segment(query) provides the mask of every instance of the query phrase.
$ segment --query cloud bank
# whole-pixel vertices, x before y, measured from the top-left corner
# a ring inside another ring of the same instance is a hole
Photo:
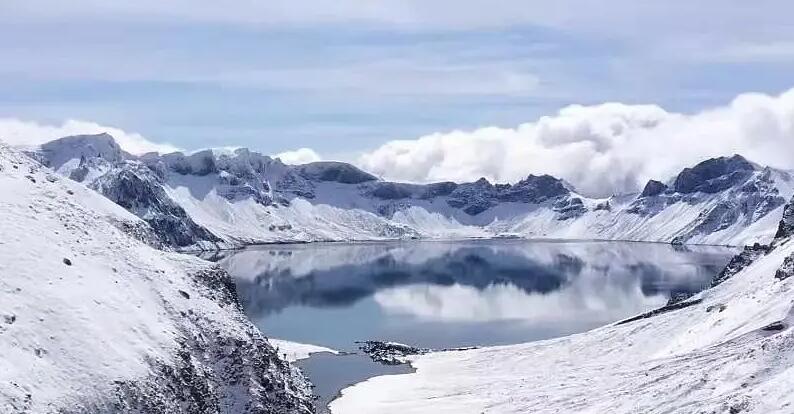
[[[104,126],[93,122],[74,120],[67,120],[61,126],[49,125],[9,118],[0,118],[0,140],[12,145],[29,146],[42,144],[52,140],[72,135],[108,133],[113,136],[121,148],[132,154],[142,154],[148,152],[172,152],[178,149],[170,144],[152,142],[138,133],[130,133],[118,128]]]
[[[295,165],[304,164],[321,160],[321,156],[316,152],[309,148],[300,148],[293,151],[287,151],[276,154],[275,157],[280,159],[286,164],[290,164]]]
[[[475,130],[432,134],[412,140],[391,141],[361,156],[358,163],[361,167],[387,179],[416,182],[451,180],[468,181],[483,177],[500,182],[514,182],[530,174],[548,173],[570,181],[582,193],[599,196],[639,190],[649,178],[668,179],[683,169],[707,158],[738,153],[758,163],[784,168],[794,168],[794,88],[778,96],[759,94],[741,94],[728,105],[693,114],[670,113],[655,105],[630,105],[611,103],[589,106],[574,105],[563,108],[556,114],[511,128],[488,127]]]

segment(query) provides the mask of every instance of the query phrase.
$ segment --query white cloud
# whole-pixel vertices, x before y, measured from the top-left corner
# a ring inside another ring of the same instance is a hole
[[[313,150],[309,148],[302,148],[295,150],[291,151],[287,151],[274,155],[286,164],[298,165],[318,161],[322,159],[318,153]]]
[[[432,134],[413,140],[392,141],[360,157],[360,167],[389,179],[419,182],[446,180],[474,180],[482,176],[500,182],[514,182],[531,173],[547,173],[566,179],[586,194],[601,195],[637,190],[650,178],[667,179],[682,169],[706,158],[739,153],[759,163],[787,168],[794,168],[794,89],[779,96],[756,94],[741,94],[728,105],[691,115],[668,112],[657,106],[610,103],[592,106],[573,105],[560,110],[558,114],[510,129],[491,127],[474,130]]]
[[[67,120],[61,125],[46,125],[35,122],[9,118],[0,118],[0,140],[13,145],[29,146],[42,144],[52,140],[71,135],[107,133],[113,136],[121,148],[132,154],[140,154],[148,152],[172,152],[178,149],[170,144],[152,142],[139,134],[127,132],[118,128],[104,126],[93,122],[74,120]]]

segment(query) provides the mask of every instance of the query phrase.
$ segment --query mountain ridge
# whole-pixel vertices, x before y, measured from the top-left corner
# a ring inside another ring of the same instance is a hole
[[[683,170],[667,184],[660,180],[650,180],[641,193],[593,199],[580,194],[563,180],[549,175],[531,175],[513,184],[493,184],[484,178],[468,183],[445,182],[418,184],[385,181],[347,163],[325,161],[291,166],[275,158],[242,148],[221,153],[206,149],[195,153],[147,154],[137,157],[121,152],[108,134],[89,136],[68,137],[45,144],[32,154],[61,174],[91,186],[148,221],[167,243],[177,248],[233,247],[253,243],[336,240],[382,240],[386,239],[496,237],[620,239],[682,243],[747,244],[773,238],[778,218],[768,217],[779,213],[794,190],[794,180],[789,172],[759,166],[738,155],[709,159]],[[143,193],[157,193],[146,202],[140,199]]]

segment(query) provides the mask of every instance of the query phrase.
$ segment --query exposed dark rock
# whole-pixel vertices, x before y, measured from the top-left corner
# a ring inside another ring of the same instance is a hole
[[[659,181],[654,180],[650,180],[646,185],[641,193],[641,197],[651,197],[656,196],[664,192],[669,188],[665,184]]]
[[[501,188],[497,195],[498,201],[509,202],[509,201],[536,204],[541,203],[549,199],[566,195],[570,193],[561,180],[548,175],[542,175],[538,176],[530,175],[525,179],[513,185],[507,185]]]
[[[596,205],[594,208],[594,211],[611,211],[612,209],[611,203],[609,201],[605,201]]]
[[[785,259],[783,264],[780,269],[776,272],[775,278],[779,280],[784,280],[790,277],[794,276],[794,254]]]
[[[653,317],[662,314],[682,309],[696,305],[700,304],[702,301],[702,299],[697,299],[695,300],[680,302],[662,307],[621,321],[616,323],[616,325],[620,325],[625,324],[636,321]]]
[[[724,270],[718,275],[714,277],[711,283],[712,287],[719,285],[733,276],[743,270],[754,262],[760,257],[767,254],[770,250],[770,246],[762,245],[757,243],[751,246],[746,246],[742,252],[738,255],[733,257]]]
[[[375,197],[384,200],[396,200],[411,197],[413,193],[411,190],[409,185],[389,182],[378,182],[370,194]]]
[[[789,204],[786,207],[778,230],[775,237],[776,240],[780,240],[788,238],[794,237],[794,199],[793,198]]]
[[[757,173],[750,172],[750,175],[743,178],[745,182],[741,185],[726,191],[721,201],[707,210],[702,211],[700,215],[686,233],[679,235],[680,239],[685,242],[698,235],[711,234],[718,232],[739,224],[747,226],[759,220],[777,209],[785,203],[785,199],[780,196],[769,169],[765,169]],[[691,195],[685,197],[696,197]]]
[[[337,182],[347,184],[358,184],[370,181],[374,181],[378,178],[363,171],[352,165],[339,162],[316,162],[299,166],[298,169],[303,177],[320,181],[333,182]]]
[[[146,167],[137,163],[128,163],[103,176],[93,183],[92,187],[114,202],[147,221],[158,236],[164,243],[171,246],[182,247],[190,246],[201,241],[217,242],[222,241],[206,229],[195,223],[187,214],[184,209],[171,199],[159,183],[157,177]]]
[[[178,152],[162,155],[160,158],[167,168],[182,175],[193,175],[204,176],[219,171],[215,162],[215,156],[211,150],[204,150],[188,155]]]
[[[553,205],[553,210],[558,213],[557,219],[562,221],[580,217],[587,212],[587,209],[580,198],[575,197],[570,199],[561,199]]]
[[[73,265],[72,264],[71,260],[67,258],[63,258],[63,260],[62,260],[65,265],[69,266]]]
[[[420,198],[424,199],[428,199],[436,197],[448,196],[457,188],[458,184],[453,182],[440,182],[438,183],[432,183],[424,186],[424,190],[420,196]]]
[[[694,167],[685,169],[679,174],[674,183],[674,191],[685,194],[699,192],[712,194],[726,190],[747,179],[756,170],[755,166],[740,155],[735,155],[731,157],[723,157],[710,159],[700,163]]]
[[[781,331],[787,328],[786,324],[785,323],[781,321],[777,321],[770,324],[760,329],[763,331],[772,332]]]
[[[298,369],[279,358],[275,350],[240,312],[231,278],[221,268],[213,267],[198,272],[193,276],[201,294],[224,306],[233,306],[234,321],[247,328],[234,334],[222,334],[212,321],[193,312],[180,315],[178,328],[182,335],[176,359],[171,361],[150,360],[151,374],[143,379],[131,381],[119,381],[114,384],[116,391],[113,398],[96,404],[82,412],[154,413],[185,413],[308,414],[314,412],[308,383]]]
[[[396,365],[405,363],[405,357],[412,355],[418,355],[430,352],[429,349],[418,348],[407,345],[392,342],[372,341],[365,341],[359,345],[359,349],[370,357],[374,361],[387,365]]]
[[[513,185],[509,184],[501,184],[493,185],[486,178],[481,178],[473,183],[466,183],[455,186],[453,191],[449,194],[448,205],[454,208],[458,208],[470,215],[477,215],[489,209],[502,202],[511,202],[531,204],[539,204],[551,200],[555,200],[571,193],[560,180],[547,175],[538,176],[530,175],[525,179]],[[447,183],[445,188],[452,188]]]

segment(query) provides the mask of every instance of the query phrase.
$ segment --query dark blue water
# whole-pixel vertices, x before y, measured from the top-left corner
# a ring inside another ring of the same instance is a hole
[[[356,352],[355,341],[372,340],[394,341],[427,348],[499,345],[546,339],[589,330],[664,305],[672,293],[701,291],[727,263],[736,251],[714,247],[675,247],[663,244],[611,242],[543,242],[512,240],[454,242],[409,242],[262,246],[223,254],[215,259],[233,275],[247,316],[268,336],[303,343],[320,345],[343,351]],[[315,356],[299,363],[315,383],[322,407],[343,387],[375,375],[406,372],[407,367],[386,367],[370,362],[363,355]]]

